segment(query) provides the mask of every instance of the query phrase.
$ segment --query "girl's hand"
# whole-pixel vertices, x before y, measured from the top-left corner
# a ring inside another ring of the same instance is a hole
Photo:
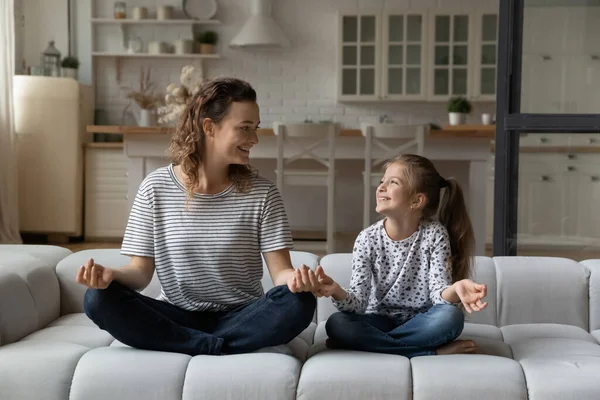
[[[305,292],[311,292],[317,294],[320,286],[314,271],[307,267],[307,266],[303,264],[297,269],[293,271],[295,272],[289,276],[287,284],[289,289],[292,293]]]
[[[323,268],[319,265],[316,270],[316,274],[318,281],[320,285],[320,288],[317,294],[318,297],[331,297],[339,287],[339,284],[332,279],[332,278],[325,274]]]
[[[478,284],[469,279],[465,279],[455,283],[455,291],[468,313],[472,313],[472,311],[479,311],[483,309],[487,306],[487,302],[480,301],[487,295],[487,286],[484,284]]]
[[[107,288],[114,278],[112,269],[104,267],[99,264],[95,264],[93,259],[89,259],[88,262],[80,267],[76,276],[76,282],[93,289],[103,289]]]

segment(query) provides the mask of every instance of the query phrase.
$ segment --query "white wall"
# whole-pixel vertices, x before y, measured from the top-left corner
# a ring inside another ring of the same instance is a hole
[[[222,59],[205,61],[205,76],[232,75],[248,80],[257,90],[261,112],[262,126],[267,127],[274,121],[301,121],[308,117],[314,120],[329,119],[343,123],[346,127],[358,127],[360,122],[377,120],[380,114],[387,114],[393,122],[446,124],[447,114],[444,103],[407,102],[387,103],[335,104],[337,23],[336,11],[342,8],[370,7],[416,8],[431,7],[457,8],[468,10],[474,7],[497,7],[497,0],[273,0],[274,17],[291,41],[291,48],[283,51],[251,51],[228,48],[228,44],[250,13],[251,2],[247,0],[218,0],[219,8],[216,18],[223,22],[221,26],[209,27],[219,33],[220,39],[217,49]],[[77,54],[81,60],[80,80],[84,83],[95,83],[96,108],[105,110],[109,123],[120,124],[122,111],[127,103],[120,86],[137,85],[140,66],[151,67],[153,80],[158,88],[165,88],[170,82],[178,82],[181,67],[187,63],[181,60],[124,59],[121,63],[121,83],[116,81],[115,60],[109,58],[91,59],[91,33],[94,28],[95,48],[121,49],[121,32],[116,24],[92,28],[89,20],[93,12],[96,17],[111,17],[114,0],[92,0],[78,0],[73,12],[76,16]],[[29,0],[25,15],[26,45],[25,57],[28,61],[39,56],[46,39],[54,36],[61,51],[66,51],[66,0]],[[340,230],[358,230],[361,225],[362,196],[355,192],[361,188],[361,163],[338,163],[340,180],[338,202],[345,202],[336,213]],[[293,188],[286,192],[286,205],[294,228],[311,229],[323,229],[325,220],[325,190],[314,191],[315,195],[309,198],[305,188]],[[191,37],[191,30],[180,27],[149,26],[132,28],[131,33],[143,39],[146,45],[151,40],[171,41],[178,38]],[[154,11],[157,5],[170,4],[180,7],[181,0],[129,0],[127,6],[143,5]],[[481,112],[494,112],[494,103],[475,104],[469,122],[479,121]],[[462,165],[453,167],[442,164],[442,174],[466,178]],[[256,164],[265,175],[274,179],[274,163],[267,161],[261,161]],[[303,198],[301,203],[296,202],[295,198]],[[32,12],[43,9],[43,14]]]
[[[16,53],[18,72],[23,72],[22,67],[36,66],[40,65],[41,55],[48,45],[48,41],[55,40],[55,46],[61,53],[63,57],[68,55],[68,15],[67,8],[68,0],[15,0],[16,28],[16,43],[17,49]]]

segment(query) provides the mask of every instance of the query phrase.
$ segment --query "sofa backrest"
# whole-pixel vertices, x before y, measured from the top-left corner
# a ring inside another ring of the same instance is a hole
[[[582,264],[568,259],[545,257],[475,257],[474,280],[488,285],[487,301],[489,306],[482,311],[466,315],[467,322],[501,326],[524,323],[553,323],[573,325],[588,330],[590,325],[588,321],[592,318],[594,329],[600,329],[600,260],[588,261],[589,266],[593,264],[596,269],[596,280],[592,281],[596,285],[588,286],[590,271]],[[343,286],[349,286],[351,273],[351,254],[334,254],[322,257],[320,264],[330,276]],[[319,298],[317,308],[317,321],[324,321],[333,313],[337,311],[329,298]],[[589,300],[593,303],[590,309]],[[595,312],[596,317],[590,317]]]
[[[69,250],[54,246],[36,246],[22,245],[18,246],[0,245],[0,346],[12,343],[46,326],[60,316],[60,293],[59,284],[55,273],[56,261],[71,253]]]
[[[552,323],[572,325],[588,330],[589,326],[589,288],[588,283],[590,272],[581,264],[570,259],[550,257],[495,257],[496,273],[498,284],[498,326],[527,323]]]

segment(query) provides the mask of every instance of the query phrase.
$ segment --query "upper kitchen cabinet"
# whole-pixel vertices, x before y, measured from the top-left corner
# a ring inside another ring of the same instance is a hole
[[[463,95],[474,101],[494,101],[496,92],[496,60],[498,28],[496,13],[483,11],[449,12],[434,10],[406,10],[396,10],[343,12],[339,14],[338,83],[338,101],[444,101],[455,95]]]
[[[350,14],[340,14],[339,24],[338,81],[338,99],[343,100],[378,100],[380,96],[380,65],[379,61],[381,52],[380,25],[381,16],[375,13],[354,13]]]
[[[426,52],[424,47],[426,42],[425,28],[426,14],[422,12],[411,11],[397,12],[390,11],[382,12],[372,12],[359,11],[339,14],[338,89],[338,101],[349,101],[422,100],[426,99],[426,85],[425,68]]]
[[[454,96],[464,96],[473,101],[494,101],[496,96],[496,65],[498,26],[496,12],[485,12],[480,11],[457,12],[432,11],[429,16],[430,43],[429,48],[430,59],[428,71],[428,100],[438,100],[445,101]]]

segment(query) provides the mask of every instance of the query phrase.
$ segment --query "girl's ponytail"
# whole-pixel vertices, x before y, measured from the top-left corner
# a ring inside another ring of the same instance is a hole
[[[465,203],[463,192],[459,184],[454,178],[442,179],[442,192],[438,212],[438,219],[446,228],[449,234],[452,254],[452,281],[455,282],[470,277],[475,238],[472,226]]]

